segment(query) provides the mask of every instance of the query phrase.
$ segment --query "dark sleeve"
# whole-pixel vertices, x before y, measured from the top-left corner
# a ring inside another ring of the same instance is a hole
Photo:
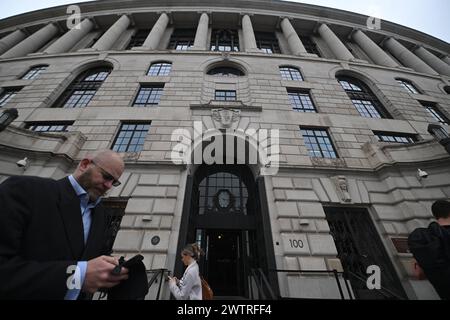
[[[50,261],[42,262],[26,260],[22,256],[25,235],[27,227],[31,220],[33,201],[33,180],[21,177],[11,177],[0,185],[0,299],[63,299],[67,291],[67,286],[66,284],[69,274],[66,273],[69,265],[76,265],[76,262],[70,261]]]

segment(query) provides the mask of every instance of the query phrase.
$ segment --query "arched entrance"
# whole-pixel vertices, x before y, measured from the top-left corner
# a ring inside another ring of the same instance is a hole
[[[269,269],[274,269],[275,265],[272,239],[265,195],[264,182],[263,178],[256,179],[247,165],[200,165],[193,176],[188,177],[188,183],[192,187],[187,190],[177,253],[181,252],[182,247],[187,243],[197,242],[205,252],[205,257],[199,261],[201,274],[207,279],[214,291],[215,296],[240,297],[250,297],[250,270],[261,268],[267,275]],[[183,268],[177,255],[176,268],[176,273],[181,275]],[[277,290],[276,278],[269,280],[276,292]]]
[[[261,269],[267,276],[273,291],[278,292],[277,276],[270,276],[269,269],[276,269],[271,228],[264,183],[264,177],[259,175],[261,164],[251,161],[258,158],[258,146],[245,136],[233,133],[226,139],[226,131],[216,131],[209,135],[216,144],[213,154],[217,156],[216,161],[206,163],[203,157],[203,164],[195,164],[189,167],[191,174],[188,175],[179,236],[175,269],[175,274],[183,274],[183,266],[178,256],[186,243],[197,242],[207,254],[199,261],[200,271],[208,281],[214,291],[215,296],[228,297],[250,297],[250,290],[255,290],[254,283],[250,278],[252,269]],[[194,145],[193,155],[197,151],[211,150],[209,137]],[[241,150],[238,146],[245,146],[245,150]],[[214,140],[221,138],[219,143]]]

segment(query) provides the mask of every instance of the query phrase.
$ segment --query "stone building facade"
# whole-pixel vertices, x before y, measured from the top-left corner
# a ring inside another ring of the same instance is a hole
[[[266,279],[275,296],[291,298],[341,299],[340,284],[344,298],[371,299],[385,298],[432,299],[438,297],[428,282],[413,278],[412,257],[404,244],[409,232],[432,221],[430,209],[433,200],[450,198],[450,155],[426,129],[432,122],[449,131],[450,107],[450,44],[415,30],[382,20],[380,29],[371,29],[368,17],[339,10],[289,2],[262,0],[197,1],[171,0],[113,0],[82,3],[80,25],[67,29],[67,7],[60,6],[0,20],[0,109],[17,108],[20,116],[0,136],[0,182],[12,175],[36,175],[58,179],[73,171],[78,160],[91,151],[110,147],[122,153],[127,164],[121,186],[112,190],[105,199],[112,212],[112,225],[119,228],[113,247],[117,255],[143,254],[147,270],[167,269],[181,274],[179,252],[185,243],[198,241],[207,254],[200,267],[219,296],[261,298],[261,277]],[[224,133],[243,143],[249,154],[254,146],[238,134],[246,130],[280,130],[273,163],[251,162],[245,153],[228,151],[223,156],[234,163],[173,162],[173,150],[182,143],[192,152],[209,148],[190,139],[200,130],[216,136]],[[366,285],[367,268],[375,265],[381,269],[381,290],[369,290]],[[26,156],[29,166],[19,168],[15,163]],[[428,178],[418,177],[418,169],[428,172]],[[168,298],[167,288],[163,286],[162,298]],[[184,129],[185,137],[172,134]],[[267,167],[277,170],[264,175]],[[154,299],[153,288],[147,298]]]

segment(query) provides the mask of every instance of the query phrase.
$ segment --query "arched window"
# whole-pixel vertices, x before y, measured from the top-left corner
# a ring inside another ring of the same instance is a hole
[[[74,82],[67,88],[61,97],[55,107],[74,108],[86,107],[89,103],[108,76],[113,69],[109,67],[99,67],[101,68],[90,69],[86,71],[76,78]]]
[[[410,81],[402,79],[398,79],[397,77],[396,81],[408,92],[414,94],[420,94],[420,92]]]
[[[150,76],[167,76],[170,74],[172,66],[172,63],[168,62],[156,62],[158,63],[153,63],[149,69],[147,75]]]
[[[208,75],[220,76],[227,77],[233,77],[244,76],[244,73],[240,70],[236,68],[229,66],[218,66],[220,67],[215,67],[208,71]]]
[[[361,81],[357,79],[349,77],[338,77],[337,79],[351,100],[353,104],[360,114],[361,116],[371,118],[391,118],[378,99],[368,87]]]
[[[230,213],[247,215],[247,205],[248,195],[247,188],[241,177],[236,174],[228,172],[217,172],[206,177],[199,183],[199,214],[218,213]]]
[[[286,66],[281,66],[283,67],[279,67],[280,73],[283,80],[302,81],[304,81],[304,79],[299,69],[294,67]]]
[[[35,66],[29,69],[28,72],[20,79],[28,80],[32,80],[37,78],[43,71],[47,70],[48,66],[49,65],[38,65],[40,66]]]

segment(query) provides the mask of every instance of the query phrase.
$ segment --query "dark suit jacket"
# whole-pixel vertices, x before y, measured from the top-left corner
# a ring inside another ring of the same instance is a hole
[[[67,273],[67,268],[71,265],[76,265],[78,261],[87,261],[103,254],[109,254],[105,249],[107,224],[104,209],[100,204],[92,212],[92,222],[86,247],[84,244],[83,227],[79,200],[67,177],[59,181],[35,177],[11,177],[0,185],[0,299],[63,299],[67,291],[67,279],[71,274]]]

